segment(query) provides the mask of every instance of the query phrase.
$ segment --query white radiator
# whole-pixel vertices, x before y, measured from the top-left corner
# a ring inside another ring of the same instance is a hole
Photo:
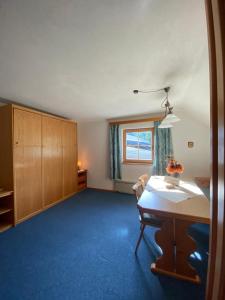
[[[129,181],[119,180],[115,180],[114,183],[114,190],[118,192],[124,193],[133,194],[132,186],[136,183],[135,182]]]

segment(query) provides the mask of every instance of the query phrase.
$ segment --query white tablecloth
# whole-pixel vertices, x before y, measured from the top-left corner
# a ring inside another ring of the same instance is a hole
[[[151,177],[146,187],[146,190],[152,192],[156,193],[160,198],[166,199],[173,202],[178,203],[185,200],[190,199],[199,195],[203,194],[199,188],[193,184],[181,181],[180,180],[179,185],[175,186],[168,184],[165,180],[164,176],[151,176]]]

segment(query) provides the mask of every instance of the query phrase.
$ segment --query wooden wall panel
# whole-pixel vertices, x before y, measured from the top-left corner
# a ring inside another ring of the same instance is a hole
[[[42,143],[44,147],[49,146],[55,146],[53,145],[60,146],[61,148],[62,144],[63,124],[63,121],[55,118],[53,117],[43,116],[42,119]]]
[[[63,146],[72,146],[77,145],[77,127],[76,123],[72,122],[63,122]]]
[[[76,192],[77,190],[77,131],[76,124],[71,122],[64,122],[63,129],[63,193],[64,197],[68,195],[70,195]]]
[[[15,146],[14,150],[14,154],[15,182],[15,192],[16,214],[16,222],[20,221],[29,216],[42,209],[42,185],[41,174],[42,170],[41,165],[41,146],[31,146],[27,147]]]
[[[42,209],[42,162],[41,155],[42,157],[41,138],[41,116],[35,113],[23,111],[18,109],[14,109],[14,190],[16,214],[16,223],[24,219]]]
[[[69,147],[64,146],[63,149],[63,193],[64,197],[71,194],[75,193],[77,189],[77,179],[76,160],[76,153],[75,146]]]
[[[42,116],[42,134],[43,146],[42,150],[43,172],[43,180],[42,178],[43,186],[43,192],[44,206],[50,205],[62,199],[63,195],[63,156],[62,143],[63,125],[63,121],[56,119],[52,117]]]
[[[14,109],[14,144],[18,145],[29,146],[41,146],[42,142],[41,123],[41,117],[38,113],[34,113],[21,110],[18,109]]]
[[[23,135],[24,131],[24,123],[23,119],[24,117],[24,113],[23,111],[18,109],[14,109],[14,130],[13,134],[14,140],[13,138],[14,144],[15,145],[23,145],[24,143],[24,139]]]

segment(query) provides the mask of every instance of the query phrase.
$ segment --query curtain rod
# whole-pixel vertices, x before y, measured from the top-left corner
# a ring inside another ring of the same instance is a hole
[[[109,121],[109,125],[114,125],[119,124],[117,125],[127,124],[136,123],[149,122],[158,121],[162,120],[164,116],[154,116],[156,117],[145,118],[139,119],[125,120]]]

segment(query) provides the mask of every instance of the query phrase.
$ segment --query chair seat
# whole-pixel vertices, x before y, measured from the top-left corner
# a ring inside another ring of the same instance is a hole
[[[143,217],[142,219],[140,214],[139,216],[140,222],[145,224],[148,225],[154,226],[156,227],[160,227],[162,224],[162,220],[161,220],[153,215],[148,213],[143,213]]]

